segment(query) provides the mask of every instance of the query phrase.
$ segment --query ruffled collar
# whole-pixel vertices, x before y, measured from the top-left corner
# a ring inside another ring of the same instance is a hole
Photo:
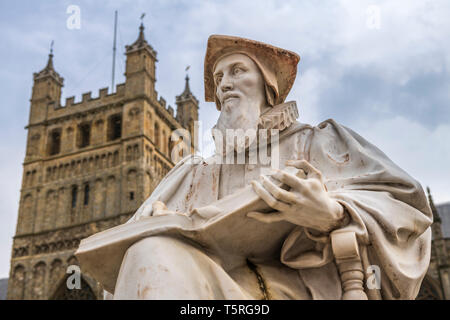
[[[295,101],[290,101],[285,103],[277,105],[267,111],[260,116],[259,125],[259,129],[267,129],[265,130],[274,129],[278,129],[280,132],[289,127],[294,123],[299,116],[297,106]]]

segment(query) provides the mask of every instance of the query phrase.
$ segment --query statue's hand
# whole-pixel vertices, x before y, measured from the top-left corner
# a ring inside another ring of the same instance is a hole
[[[156,202],[152,203],[152,207],[151,216],[171,215],[184,215],[188,216],[185,213],[173,211],[168,209],[167,207],[163,202],[159,201],[154,201]],[[137,219],[135,220],[139,220],[144,217],[150,216],[150,210],[147,210],[145,213],[135,218]]]
[[[334,199],[330,197],[325,186],[321,172],[314,168],[310,163],[305,160],[288,160],[285,165],[300,169],[296,175],[294,175],[282,170],[278,170],[270,176],[290,187],[289,191],[284,190],[276,185],[267,177],[262,174],[261,179],[262,183],[257,181],[252,181],[252,185],[255,192],[272,208],[279,212],[272,213],[250,212],[247,216],[254,218],[260,221],[268,223],[280,221],[287,221],[297,225],[315,229],[324,232],[328,232],[346,223],[346,217],[343,206]]]

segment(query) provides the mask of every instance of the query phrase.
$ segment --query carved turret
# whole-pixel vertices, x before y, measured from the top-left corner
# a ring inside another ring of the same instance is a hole
[[[126,47],[126,54],[127,58],[126,63],[126,70],[125,74],[126,78],[126,91],[128,96],[145,95],[149,97],[154,97],[156,100],[155,87],[156,78],[155,75],[155,63],[158,61],[156,57],[157,53],[146,40],[144,34],[144,26],[141,22],[139,29],[139,35],[136,41],[132,44]]]
[[[186,75],[185,82],[185,86],[184,90],[180,95],[176,97],[177,110],[176,119],[184,128],[188,129],[192,137],[194,137],[194,125],[195,121],[198,121],[198,101],[195,97],[190,90],[189,79],[188,75]],[[195,143],[193,138],[191,142]]]
[[[34,82],[32,92],[30,113],[29,124],[45,120],[48,106],[54,107],[60,105],[61,91],[63,86],[64,80],[56,71],[53,64],[53,49],[51,49],[48,59],[47,66],[39,72],[33,74],[33,78]]]

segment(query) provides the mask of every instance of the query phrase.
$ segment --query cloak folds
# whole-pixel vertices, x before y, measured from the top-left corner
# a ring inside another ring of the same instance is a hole
[[[432,214],[422,188],[419,183],[397,166],[376,147],[351,130],[338,124],[333,120],[327,120],[315,127],[296,122],[281,133],[279,145],[281,170],[288,159],[305,159],[322,173],[329,194],[345,207],[351,219],[344,229],[356,232],[358,242],[367,254],[363,260],[364,269],[375,266],[381,271],[381,291],[367,296],[388,299],[415,299],[430,262]],[[152,215],[152,203],[158,200],[164,202],[170,210],[187,213],[210,204],[246,186],[259,176],[261,167],[253,168],[248,165],[224,165],[196,156],[192,156],[179,162],[161,182],[150,196],[127,223],[139,223],[136,217],[143,215]],[[329,235],[307,230],[301,226],[292,226],[274,255],[267,256],[268,260],[272,259],[297,272],[312,299],[341,299],[341,284],[329,245]],[[93,266],[92,259],[86,255],[88,242],[82,243],[77,254],[83,269],[100,281],[105,278],[100,273],[112,275],[115,280],[122,260],[129,245],[123,246],[118,250],[103,250],[107,245],[96,246],[96,256],[103,259],[103,270]],[[147,237],[167,234],[168,227],[132,239],[135,243]],[[176,223],[181,218],[177,215],[163,217],[167,221]],[[290,299],[303,299],[304,295],[289,294]],[[201,236],[203,229],[194,229],[196,236]],[[220,260],[226,266],[228,257],[224,255]],[[294,286],[299,282],[294,279],[286,282]],[[225,286],[223,276],[216,286]],[[268,280],[276,285],[277,275]],[[229,237],[233,237],[233,230],[227,230]],[[239,227],[241,232],[245,231],[246,224]],[[219,262],[214,268],[222,268]],[[109,253],[102,255],[102,250]],[[209,250],[214,251],[213,245]]]

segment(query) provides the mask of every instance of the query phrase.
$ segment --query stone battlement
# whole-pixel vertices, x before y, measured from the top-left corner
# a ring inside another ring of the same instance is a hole
[[[82,93],[81,97],[81,101],[77,102],[75,100],[75,96],[67,97],[64,105],[59,106],[59,108],[66,108],[74,106],[77,107],[83,104],[88,103],[92,101],[104,99],[113,99],[117,97],[123,98],[125,91],[125,83],[116,85],[116,92],[108,94],[109,87],[99,89],[97,97],[92,97],[92,91],[86,92],[87,93]]]
[[[67,97],[64,105],[49,104],[47,112],[47,120],[51,120],[57,118],[71,115],[91,110],[104,105],[110,105],[118,103],[125,98],[125,83],[116,85],[116,92],[108,94],[108,88],[101,88],[98,92],[98,97],[93,97],[91,91],[81,94],[81,101],[76,101],[75,96]]]

